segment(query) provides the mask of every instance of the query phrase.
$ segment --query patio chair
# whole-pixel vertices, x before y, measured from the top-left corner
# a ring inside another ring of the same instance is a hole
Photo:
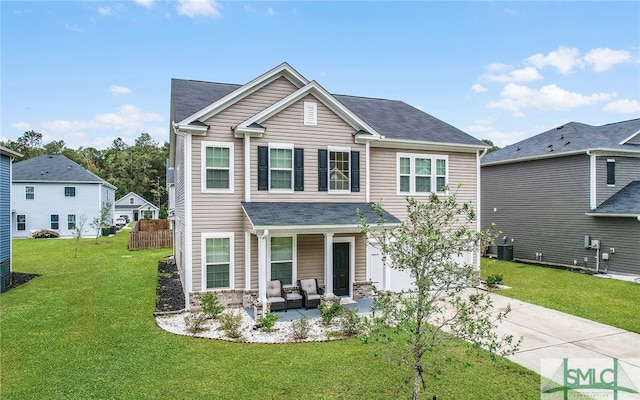
[[[280,280],[267,281],[266,294],[267,300],[270,304],[270,311],[274,311],[283,310],[287,311],[287,304],[285,295],[282,284]]]
[[[291,309],[302,308],[303,298],[301,294],[297,292],[294,292],[290,293],[286,293],[286,297],[287,309]]]
[[[321,297],[324,293],[324,290],[318,287],[317,279],[313,278],[307,279],[301,279],[298,281],[298,285],[302,299],[303,307],[307,309],[314,308],[318,307],[321,302]]]

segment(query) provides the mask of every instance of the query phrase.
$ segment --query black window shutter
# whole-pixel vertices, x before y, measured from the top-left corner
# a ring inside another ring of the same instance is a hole
[[[258,190],[268,190],[268,146],[258,146]]]
[[[294,148],[294,191],[304,191],[304,149],[300,148]]]
[[[318,149],[318,191],[328,191],[328,150]]]
[[[360,166],[359,151],[351,151],[351,192],[360,192]]]

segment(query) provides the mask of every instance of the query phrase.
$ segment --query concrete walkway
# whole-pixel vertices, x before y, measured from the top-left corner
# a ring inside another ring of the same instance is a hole
[[[545,359],[581,358],[586,359],[618,358],[621,366],[630,377],[635,377],[634,384],[638,387],[640,376],[640,335],[617,328],[496,294],[490,293],[496,309],[503,312],[510,303],[511,311],[497,329],[498,335],[511,334],[516,338],[524,337],[517,353],[507,358],[546,377],[545,371],[541,371],[541,362]]]

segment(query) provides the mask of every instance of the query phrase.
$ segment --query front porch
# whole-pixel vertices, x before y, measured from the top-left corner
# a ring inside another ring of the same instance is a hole
[[[302,318],[315,319],[320,319],[320,311],[316,308],[311,309],[299,308],[294,309],[274,311],[272,312],[279,316],[278,321],[283,322],[291,321]],[[355,308],[360,315],[368,315],[371,311],[371,307],[373,304],[373,298],[368,297],[355,300],[348,301],[342,304],[344,308]],[[255,311],[254,307],[245,308],[246,313],[253,319],[256,320]]]

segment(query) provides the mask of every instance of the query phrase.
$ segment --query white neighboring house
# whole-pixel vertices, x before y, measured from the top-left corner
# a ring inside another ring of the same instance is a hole
[[[150,213],[150,219],[157,219],[159,214],[159,208],[134,192],[130,192],[116,201],[115,206],[116,218],[126,215],[129,217],[129,221],[137,221],[144,218],[146,213]]]
[[[60,236],[72,236],[77,223],[82,216],[86,216],[85,234],[92,231],[90,224],[93,219],[99,216],[102,205],[108,202],[114,203],[116,187],[62,155],[43,155],[18,162],[13,165],[12,197],[12,237],[30,237],[36,230],[49,229],[59,232]],[[114,208],[113,204],[108,224],[113,225]]]

